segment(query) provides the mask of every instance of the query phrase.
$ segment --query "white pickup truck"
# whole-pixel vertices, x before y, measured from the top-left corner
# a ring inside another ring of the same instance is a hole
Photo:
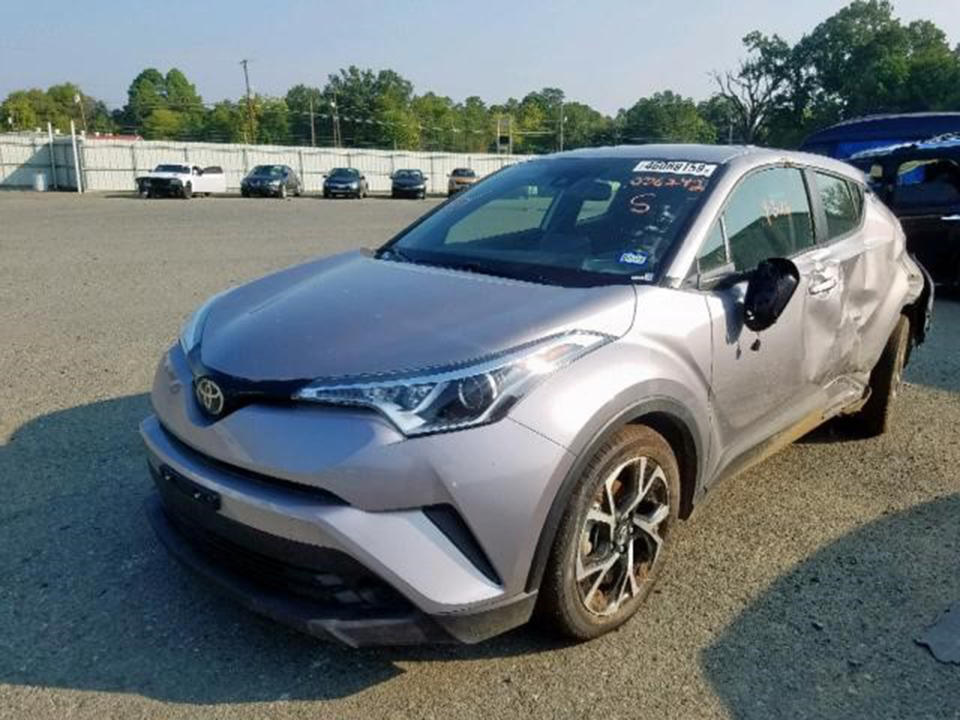
[[[222,168],[217,166],[201,168],[184,164],[160,164],[151,172],[136,178],[137,191],[142,198],[166,196],[189,198],[196,194],[226,193],[226,179]]]

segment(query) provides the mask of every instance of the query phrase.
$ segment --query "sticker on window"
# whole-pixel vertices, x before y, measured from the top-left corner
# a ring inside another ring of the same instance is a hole
[[[619,262],[627,264],[637,265],[641,266],[647,264],[649,257],[647,253],[643,251],[635,251],[633,252],[625,252],[619,257]]]
[[[633,172],[657,173],[679,175],[690,175],[704,177],[710,177],[718,165],[699,162],[684,161],[642,160],[634,167]]]

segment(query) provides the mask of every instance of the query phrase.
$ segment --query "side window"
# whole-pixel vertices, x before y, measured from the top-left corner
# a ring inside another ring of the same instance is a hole
[[[721,223],[718,219],[714,224],[704,241],[697,258],[697,272],[702,273],[707,273],[726,264],[727,258]]]
[[[813,245],[814,239],[812,218],[804,180],[800,171],[792,168],[771,168],[752,173],[738,185],[728,202],[724,217],[731,259],[737,271],[750,271],[765,259],[776,257],[788,257]]]
[[[819,172],[815,173],[817,188],[826,216],[827,232],[829,240],[850,232],[860,225],[861,198],[859,189],[847,180]]]
[[[893,197],[893,204],[896,209],[927,208],[954,206],[960,204],[960,163],[952,159],[924,159],[905,162],[898,167]]]

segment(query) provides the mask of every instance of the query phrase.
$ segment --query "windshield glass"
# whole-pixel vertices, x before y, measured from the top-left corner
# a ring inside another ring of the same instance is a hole
[[[410,178],[414,179],[418,179],[422,176],[420,170],[411,170],[405,169],[403,170],[399,170],[394,173],[394,178],[399,179]]]
[[[474,171],[470,169],[461,168],[453,169],[452,176],[455,177],[474,177],[475,175]]]
[[[358,171],[354,169],[350,168],[335,168],[329,172],[329,176],[332,178],[338,177],[341,178],[353,178],[358,175]]]
[[[161,164],[156,167],[155,172],[186,174],[190,174],[190,168],[186,166],[169,164]]]
[[[445,266],[551,283],[654,281],[704,197],[716,166],[694,162],[670,162],[617,158],[573,158],[567,157],[521,163],[495,174],[467,194],[455,198],[383,249],[382,257]]]
[[[279,177],[283,175],[284,171],[284,166],[274,165],[263,165],[259,166],[256,166],[251,173],[252,176],[265,177]]]

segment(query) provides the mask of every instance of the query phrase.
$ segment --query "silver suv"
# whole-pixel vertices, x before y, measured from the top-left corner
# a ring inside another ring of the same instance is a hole
[[[526,622],[535,611],[571,637],[589,639],[617,627],[637,611],[663,568],[677,527],[715,482],[737,473],[836,415],[867,436],[885,431],[904,365],[926,332],[933,293],[924,271],[906,254],[900,226],[852,167],[820,157],[748,147],[650,146],[581,150],[526,162],[498,172],[429,213],[375,252],[352,252],[293,267],[214,297],[197,310],[158,367],[152,393],[154,412],[141,426],[158,492],[147,507],[158,536],[173,554],[251,608],[313,634],[356,645],[481,640]]]

